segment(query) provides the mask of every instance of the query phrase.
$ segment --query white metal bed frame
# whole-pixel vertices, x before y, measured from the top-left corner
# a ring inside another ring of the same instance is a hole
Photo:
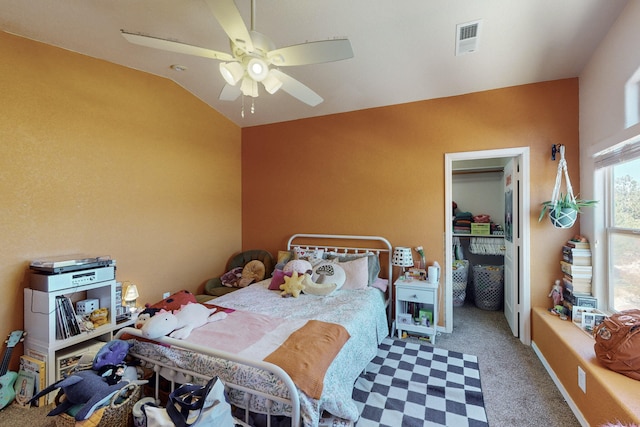
[[[291,427],[299,427],[301,422],[301,415],[300,402],[297,388],[288,374],[279,366],[260,360],[253,360],[230,353],[210,348],[165,336],[154,341],[161,344],[184,349],[227,360],[250,367],[257,368],[270,373],[284,384],[288,392],[289,398],[276,396],[236,383],[225,381],[225,388],[244,392],[244,401],[242,405],[234,404],[237,408],[244,409],[244,422],[248,424],[250,413],[256,414],[256,410],[250,410],[250,400],[253,395],[266,399],[267,412],[266,417],[267,427],[271,426],[271,414],[269,410],[273,402],[279,402],[291,406]],[[389,278],[385,300],[385,307],[387,311],[387,318],[390,319],[391,303],[392,247],[387,239],[377,236],[339,235],[308,234],[295,234],[288,239],[287,250],[293,250],[294,246],[303,249],[322,249],[342,254],[374,253],[379,254],[384,253],[388,254],[387,274]],[[129,352],[135,357],[143,361],[145,365],[154,371],[155,379],[154,398],[159,401],[160,375],[170,382],[170,391],[173,391],[177,383],[193,382],[196,378],[204,382],[209,380],[210,376],[164,363],[141,355]],[[378,248],[375,244],[367,245],[374,247],[351,246],[342,246],[306,243],[300,244],[294,242],[311,240],[328,241],[348,241],[377,242]],[[119,339],[126,334],[142,338],[140,330],[130,327],[121,329],[114,338]]]

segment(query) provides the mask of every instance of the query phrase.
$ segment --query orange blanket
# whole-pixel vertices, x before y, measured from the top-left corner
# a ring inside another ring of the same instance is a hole
[[[292,333],[282,345],[268,356],[264,360],[280,367],[289,374],[296,386],[312,398],[319,399],[322,393],[324,377],[329,366],[350,336],[346,329],[341,325],[314,320],[309,320],[304,326]]]

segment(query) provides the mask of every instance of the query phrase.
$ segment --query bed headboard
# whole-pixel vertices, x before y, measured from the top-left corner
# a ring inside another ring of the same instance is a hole
[[[292,250],[296,247],[309,250],[322,249],[331,252],[350,254],[367,253],[367,252],[376,253],[380,260],[381,269],[380,276],[387,278],[388,282],[386,296],[387,317],[391,320],[392,287],[392,253],[393,249],[391,244],[386,238],[378,236],[344,235],[314,234],[294,234],[289,239],[287,243],[287,250]]]

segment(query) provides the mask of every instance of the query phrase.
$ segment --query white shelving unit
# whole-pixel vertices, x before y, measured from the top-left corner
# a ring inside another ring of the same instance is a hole
[[[438,283],[433,284],[423,280],[399,280],[394,283],[396,300],[396,316],[395,323],[399,338],[402,338],[403,331],[412,332],[428,336],[431,343],[435,345],[435,340],[437,332],[436,328],[438,316]],[[415,321],[421,310],[426,310],[431,313],[432,319],[428,326]],[[410,313],[410,305],[414,308],[414,314]]]
[[[87,348],[99,341],[106,342],[112,339],[115,331],[131,324],[132,320],[125,321],[120,323],[116,323],[116,278],[105,281],[75,286],[67,289],[49,292],[40,291],[29,288],[24,289],[24,313],[25,329],[27,333],[25,340],[25,354],[30,350],[46,356],[46,368],[47,386],[58,380],[57,358],[72,352],[82,352],[83,347]],[[57,296],[65,296],[70,298],[74,303],[80,300],[95,298],[99,300],[100,307],[105,307],[109,309],[108,319],[107,323],[89,332],[82,332],[78,335],[63,339],[57,339],[56,334],[57,321],[56,316],[56,300]]]

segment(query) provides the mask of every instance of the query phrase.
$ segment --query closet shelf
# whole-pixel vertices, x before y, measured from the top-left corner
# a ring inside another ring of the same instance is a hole
[[[471,238],[475,237],[486,238],[504,238],[504,235],[489,235],[469,234],[465,234],[453,233],[452,236],[455,237],[462,237]]]

